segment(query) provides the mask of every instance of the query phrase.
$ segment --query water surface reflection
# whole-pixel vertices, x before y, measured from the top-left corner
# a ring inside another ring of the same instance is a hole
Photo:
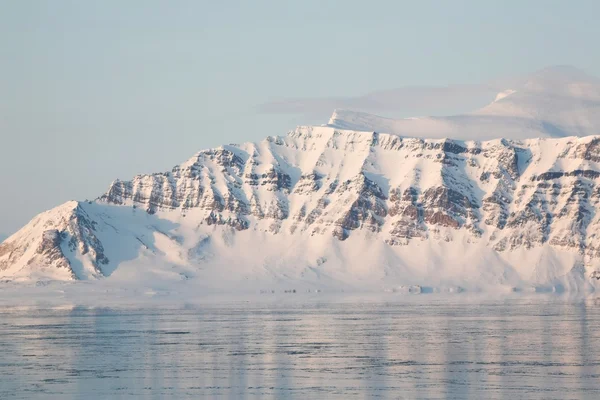
[[[136,396],[152,399],[214,397],[239,398],[472,398],[476,399],[555,398],[600,399],[600,306],[588,301],[578,302],[523,299],[480,302],[457,301],[423,296],[423,300],[390,303],[364,302],[327,303],[311,302],[268,304],[244,303],[175,309],[101,309],[75,308],[67,310],[5,309],[0,314],[0,398],[125,398]]]

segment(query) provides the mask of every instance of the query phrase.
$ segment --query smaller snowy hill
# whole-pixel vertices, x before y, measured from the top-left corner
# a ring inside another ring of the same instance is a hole
[[[497,83],[499,90],[495,100],[490,104],[474,112],[453,116],[392,119],[361,112],[336,109],[329,121],[328,126],[342,129],[383,132],[408,137],[435,138],[449,138],[467,140],[488,140],[501,137],[516,140],[541,137],[556,137],[596,135],[600,126],[600,80],[571,67],[554,67],[539,71],[528,76]]]

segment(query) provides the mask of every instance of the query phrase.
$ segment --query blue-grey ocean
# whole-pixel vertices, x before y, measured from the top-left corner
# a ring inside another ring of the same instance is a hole
[[[122,399],[271,398],[324,399],[328,398],[435,399],[600,399],[600,302],[593,299],[575,300],[548,297],[496,300],[464,300],[459,297],[413,296],[418,299],[388,301],[321,301],[317,299],[257,302],[245,301],[146,308],[142,306],[117,308],[87,307],[46,308],[42,307],[5,307],[0,310],[0,399]]]

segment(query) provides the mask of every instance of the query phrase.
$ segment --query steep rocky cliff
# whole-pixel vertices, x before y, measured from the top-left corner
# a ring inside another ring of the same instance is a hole
[[[467,286],[542,287],[554,289],[593,288],[600,275],[600,136],[578,138],[472,141],[414,139],[388,134],[342,130],[332,127],[300,127],[283,137],[270,137],[261,142],[226,146],[201,152],[169,172],[136,176],[131,181],[114,181],[106,193],[91,203],[72,202],[42,214],[0,246],[0,274],[10,279],[27,278],[42,271],[62,279],[85,279],[111,275],[123,266],[144,263],[177,270],[176,276],[280,282],[284,280],[380,285]]]

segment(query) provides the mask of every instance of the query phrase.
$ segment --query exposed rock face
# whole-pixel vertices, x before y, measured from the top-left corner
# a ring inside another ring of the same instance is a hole
[[[347,211],[343,212],[339,219],[335,223],[336,227],[333,232],[334,236],[341,240],[346,239],[352,230],[363,228],[373,232],[379,232],[384,224],[385,218],[387,215],[387,208],[385,202],[387,198],[380,187],[373,181],[367,178],[364,174],[360,174],[355,180],[348,180],[337,186],[335,192],[340,196],[347,194],[356,197],[353,199],[349,199],[350,205]]]
[[[257,231],[266,234],[315,237],[332,237],[343,242],[353,235],[365,235],[394,247],[425,241],[464,244],[481,243],[499,253],[548,247],[577,254],[586,266],[600,257],[600,139],[596,137],[511,141],[501,139],[483,142],[402,138],[394,135],[339,130],[329,127],[301,127],[283,137],[271,137],[261,142],[227,146],[199,152],[193,158],[165,173],[135,176],[131,181],[115,181],[95,203],[134,210],[170,220],[185,218],[197,228],[228,229],[234,232]],[[103,244],[95,233],[96,220],[75,204],[66,216],[55,218],[36,234],[40,237],[33,255],[21,240],[10,239],[0,246],[0,269],[5,269],[24,257],[28,262],[69,269],[71,258],[64,254],[68,250],[85,256],[97,276],[103,275],[103,266],[109,263]]]
[[[61,243],[63,239],[62,234],[56,229],[43,231],[42,239],[35,252],[37,256],[48,261],[56,267],[70,269],[70,264],[68,260],[65,256],[61,248]],[[29,264],[34,264],[37,258],[32,258],[29,262]]]
[[[427,229],[424,223],[424,214],[422,205],[418,200],[420,195],[415,187],[409,187],[402,192],[399,188],[392,189],[390,196],[390,207],[388,213],[394,219],[390,233],[391,237],[387,242],[392,245],[404,243],[407,243],[408,239],[417,238],[427,239]]]

